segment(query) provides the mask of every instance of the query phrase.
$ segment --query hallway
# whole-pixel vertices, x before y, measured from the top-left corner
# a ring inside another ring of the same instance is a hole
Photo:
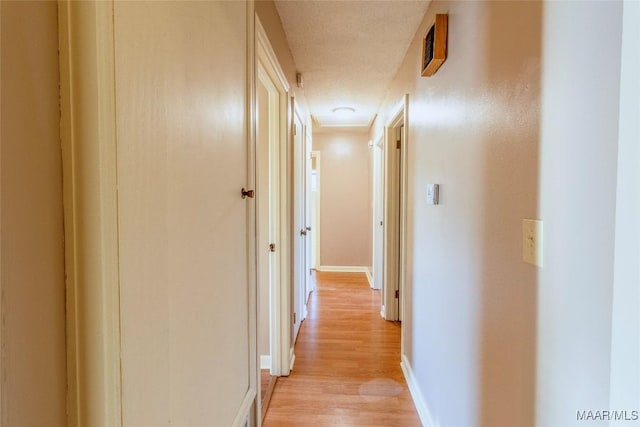
[[[400,328],[398,323],[386,322],[380,316],[380,292],[371,290],[364,274],[316,272],[317,290],[310,296],[307,319],[303,322],[295,348],[296,360],[291,376],[279,378],[263,425],[267,427],[318,425],[421,426],[400,367]]]

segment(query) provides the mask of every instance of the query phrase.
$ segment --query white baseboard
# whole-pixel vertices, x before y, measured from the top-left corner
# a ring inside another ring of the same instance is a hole
[[[386,320],[386,313],[384,305],[383,305],[380,312],[381,317]]]
[[[271,356],[269,355],[260,355],[260,369],[271,369]]]
[[[292,371],[295,363],[295,357],[294,348],[291,348],[290,351],[290,371]]]
[[[247,392],[244,397],[240,407],[231,425],[233,427],[244,427],[248,425],[251,413],[252,407],[255,405],[259,405],[259,397],[255,388],[250,388]]]
[[[367,267],[365,273],[367,277],[367,279],[371,288],[373,289],[374,287],[373,278],[372,276],[371,269]]]
[[[410,364],[404,353],[402,356],[401,367],[409,389],[420,419],[424,427],[439,427],[439,423],[433,417],[430,411],[422,393],[418,385]]]
[[[366,274],[369,268],[365,266],[320,266],[316,271],[327,272],[339,272],[360,273],[364,273]]]

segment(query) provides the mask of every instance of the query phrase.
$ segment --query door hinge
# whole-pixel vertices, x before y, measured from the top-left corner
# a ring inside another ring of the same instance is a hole
[[[297,323],[296,322],[296,314],[294,311],[293,316],[293,324]]]
[[[399,290],[395,290],[395,298],[398,299],[399,297]]]
[[[310,268],[309,270],[309,274],[311,277],[312,273],[312,268]]]
[[[269,248],[270,252],[275,252],[275,245],[276,244],[272,243],[270,245],[269,243]]]
[[[396,149],[400,149],[401,147],[401,140],[397,140],[396,143]]]
[[[297,126],[298,125],[294,124],[293,132],[294,136],[297,135]]]

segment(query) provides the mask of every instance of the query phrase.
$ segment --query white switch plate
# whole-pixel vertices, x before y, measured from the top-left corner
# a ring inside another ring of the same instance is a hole
[[[439,184],[428,184],[427,189],[427,204],[434,205],[438,205],[439,203]]]
[[[524,261],[533,265],[541,267],[543,266],[543,223],[539,220],[523,219],[522,226],[522,235],[523,243],[522,241],[523,261]]]

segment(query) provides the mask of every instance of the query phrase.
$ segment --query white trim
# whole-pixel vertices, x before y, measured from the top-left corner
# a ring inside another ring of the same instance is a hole
[[[122,424],[120,303],[118,202],[117,189],[117,150],[115,80],[114,15],[112,1],[96,2],[62,1],[58,4],[61,113],[60,127],[63,167],[63,197],[65,232],[65,246],[67,346],[67,379],[68,387],[67,410],[69,427],[82,424],[118,426]],[[88,45],[79,40],[93,40]]]
[[[271,367],[271,356],[269,355],[260,355],[260,369],[270,369]]]
[[[374,287],[374,283],[371,271],[372,270],[368,267],[366,267],[366,269],[365,274],[366,274],[369,285],[372,289],[376,289]]]
[[[4,383],[3,364],[4,354],[3,337],[5,333],[4,330],[4,322],[0,321],[0,426],[8,424],[6,413],[7,412],[3,410],[6,393]],[[0,278],[2,277],[2,233],[3,226],[2,221],[2,202],[0,196]],[[2,175],[1,171],[2,157],[2,132],[0,132],[0,190],[2,187]],[[4,319],[2,305],[2,282],[0,281],[0,319]],[[0,46],[2,46],[1,38],[2,40],[2,4],[0,4]],[[2,129],[2,125],[1,102],[0,103],[0,129]],[[2,61],[0,54],[0,70],[2,69],[1,65]],[[0,100],[2,99],[1,94],[1,83],[0,86]]]
[[[293,292],[291,296],[293,300],[293,314],[294,318],[292,342],[296,342],[304,316],[307,274],[306,273],[306,232],[305,197],[306,188],[305,177],[305,155],[306,125],[298,102],[295,97],[291,97],[292,106],[291,139],[292,143],[291,152],[292,157],[291,161],[293,182],[290,187],[292,192],[291,196],[293,216],[291,220],[292,242],[291,270],[293,275]],[[299,137],[299,143],[295,141]]]
[[[409,95],[405,95],[393,108],[391,111],[389,116],[390,118],[387,123],[387,127],[393,126],[394,122],[398,122],[398,117],[402,115],[406,107],[406,99]],[[384,136],[384,132],[382,136],[383,138]]]
[[[247,392],[244,397],[240,407],[237,414],[232,423],[232,427],[245,427],[249,425],[249,421],[252,410],[252,408],[256,408],[256,411],[260,410],[259,405],[259,401],[260,399],[256,392],[255,388],[251,387]]]
[[[289,370],[292,371],[294,367],[296,357],[294,351],[294,347],[291,347],[290,352],[290,365]]]
[[[408,129],[408,111],[409,95],[405,94],[393,111],[394,113],[386,124],[385,129],[384,154],[384,170],[383,197],[385,209],[383,213],[384,234],[383,239],[383,258],[384,262],[383,291],[383,300],[386,307],[386,320],[394,321],[403,320],[406,273],[406,264],[407,202],[408,194],[407,187]],[[403,124],[403,132],[401,138],[403,142],[399,153],[397,153],[395,131]],[[402,168],[398,183],[397,162]],[[396,302],[395,292],[398,289],[400,294],[400,301]],[[399,214],[395,202],[398,198],[400,205]],[[397,194],[400,189],[402,194]]]
[[[439,427],[438,419],[434,420],[430,410],[414,375],[410,364],[405,355],[402,355],[401,367],[411,395],[420,419],[424,427]]]
[[[316,271],[327,272],[333,272],[354,273],[367,273],[370,267],[364,266],[320,266]]]
[[[321,238],[320,227],[320,212],[321,190],[321,152],[317,150],[311,150],[311,157],[315,159],[316,169],[316,186],[317,190],[315,192],[311,191],[312,197],[313,212],[312,229],[313,258],[312,267],[317,270],[320,268],[320,242]]]
[[[383,319],[386,319],[386,313],[384,305],[382,305],[381,309],[380,314]]]
[[[256,64],[261,66],[279,93],[279,140],[277,149],[278,159],[273,158],[269,168],[277,167],[276,175],[280,177],[279,181],[272,190],[279,201],[276,238],[278,273],[280,279],[270,284],[271,295],[270,304],[270,333],[271,363],[271,375],[280,376],[285,376],[289,374],[291,363],[289,349],[291,335],[289,326],[291,321],[290,304],[291,297],[290,284],[291,277],[290,270],[291,244],[289,227],[290,221],[290,207],[289,194],[290,178],[289,153],[291,145],[289,130],[290,117],[289,98],[288,92],[290,87],[266,33],[257,15],[255,15],[255,34],[256,44],[255,48]]]
[[[290,86],[288,81],[278,61],[277,56],[274,51],[271,44],[257,14],[255,17],[255,32],[257,44],[258,57],[262,60],[267,62],[271,72],[275,73],[275,76],[285,92],[289,92]]]
[[[372,177],[373,188],[371,210],[372,208],[372,259],[371,263],[372,267],[372,288],[381,290],[383,281],[384,271],[384,260],[383,256],[384,246],[384,195],[384,135],[380,134],[377,138],[373,140],[372,153],[373,158]]]
[[[249,329],[248,339],[249,357],[249,388],[232,425],[239,426],[251,424],[260,425],[252,420],[259,420],[261,416],[260,407],[260,372],[258,364],[258,290],[257,267],[257,228],[256,203],[250,203],[247,211],[248,253],[248,297]],[[247,96],[245,100],[247,143],[247,181],[251,188],[255,188],[256,180],[256,115],[257,111],[256,106],[257,93],[256,80],[255,13],[254,2],[246,2],[246,53],[246,84]]]

